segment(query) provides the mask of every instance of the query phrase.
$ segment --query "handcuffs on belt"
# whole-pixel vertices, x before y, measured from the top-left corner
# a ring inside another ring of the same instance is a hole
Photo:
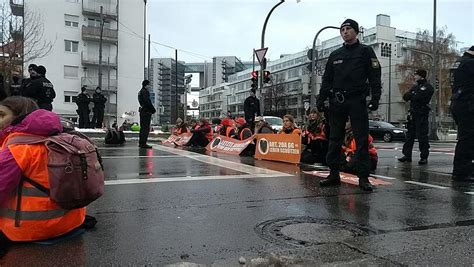
[[[344,91],[340,90],[337,90],[335,93],[334,90],[330,90],[330,91],[333,95],[334,96],[337,103],[340,104],[344,103],[345,101]]]

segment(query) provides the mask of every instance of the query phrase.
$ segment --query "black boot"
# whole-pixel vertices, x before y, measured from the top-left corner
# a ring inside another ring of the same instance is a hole
[[[426,158],[423,158],[419,160],[418,165],[426,165],[428,162]]]
[[[334,186],[341,185],[339,171],[331,171],[329,175],[326,179],[321,180],[319,184],[320,184],[321,187]]]
[[[403,162],[411,162],[412,161],[411,157],[404,156],[400,158],[399,157],[398,161]]]
[[[359,178],[359,186],[363,191],[372,192],[373,190],[373,188],[369,181],[367,177],[365,178]]]

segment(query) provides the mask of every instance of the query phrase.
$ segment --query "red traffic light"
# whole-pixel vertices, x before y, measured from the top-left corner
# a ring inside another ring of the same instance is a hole
[[[266,69],[263,74],[264,74],[264,78],[263,79],[264,83],[269,83],[270,81],[270,73],[271,75],[270,71],[266,71]]]
[[[252,71],[251,75],[252,77],[252,79],[257,79],[258,77],[258,71]]]

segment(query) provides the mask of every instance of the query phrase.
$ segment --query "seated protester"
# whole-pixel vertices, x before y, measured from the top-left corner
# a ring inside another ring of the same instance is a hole
[[[123,144],[125,141],[125,136],[123,131],[118,129],[117,127],[107,128],[105,139],[105,144]]]
[[[185,133],[189,133],[190,132],[188,128],[187,129],[187,124],[183,122],[184,121],[180,118],[179,117],[176,121],[176,125],[174,129],[173,134],[178,135]]]
[[[12,137],[19,136],[32,135],[45,137],[59,133],[63,131],[59,115],[39,108],[33,99],[19,96],[12,96],[0,102],[0,211],[0,234],[12,241],[38,241],[61,236],[81,226],[87,220],[85,208],[65,210],[50,199],[50,197],[35,191],[28,182],[23,183],[21,177],[25,176],[50,190],[48,167],[48,152],[45,144],[19,144],[5,145]],[[22,192],[21,202],[17,204],[17,197],[18,191]],[[21,216],[18,220],[15,215],[17,210],[21,210]],[[27,219],[33,217],[37,219]]]
[[[237,129],[237,133],[234,139],[243,140],[250,138],[253,135],[252,132],[246,122],[244,118],[240,117],[239,117],[234,120],[235,121],[235,125]]]
[[[219,131],[219,135],[222,135],[227,137],[234,138],[235,136],[235,132],[233,120],[228,118],[224,118],[221,122],[221,126]]]
[[[218,135],[222,126],[221,118],[215,118],[213,119],[212,120],[212,125],[214,125],[213,128],[214,133]]]
[[[279,133],[282,134],[301,134],[301,130],[298,128],[296,126],[294,122],[294,118],[292,115],[288,114],[283,117],[283,126]]]
[[[344,143],[342,147],[342,151],[343,153],[341,161],[341,171],[349,173],[356,174],[356,163],[354,159],[354,155],[356,150],[356,142],[352,130],[351,126],[350,121],[346,123],[346,135]],[[377,168],[378,158],[377,151],[373,143],[373,139],[370,133],[368,137],[369,149],[370,167],[370,171],[373,172]]]
[[[306,145],[301,155],[301,162],[311,164],[315,163],[319,163],[326,164],[326,154],[327,156],[329,142],[327,136],[326,127],[326,123],[323,115],[313,108],[310,113],[305,129],[302,133],[302,144]]]
[[[275,132],[270,125],[266,122],[262,116],[257,116],[255,119],[255,128],[254,133],[257,134],[268,134],[275,133]]]
[[[213,138],[213,132],[212,127],[209,123],[205,118],[201,118],[198,125],[193,129],[189,130],[194,134],[187,145],[197,146],[201,147],[205,147]]]

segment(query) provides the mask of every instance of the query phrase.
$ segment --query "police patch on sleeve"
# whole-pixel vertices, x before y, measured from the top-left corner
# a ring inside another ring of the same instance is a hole
[[[422,91],[426,90],[427,88],[424,86],[423,86],[419,89]]]
[[[372,68],[380,68],[380,65],[378,60],[376,59],[378,58],[371,58],[371,62]]]

